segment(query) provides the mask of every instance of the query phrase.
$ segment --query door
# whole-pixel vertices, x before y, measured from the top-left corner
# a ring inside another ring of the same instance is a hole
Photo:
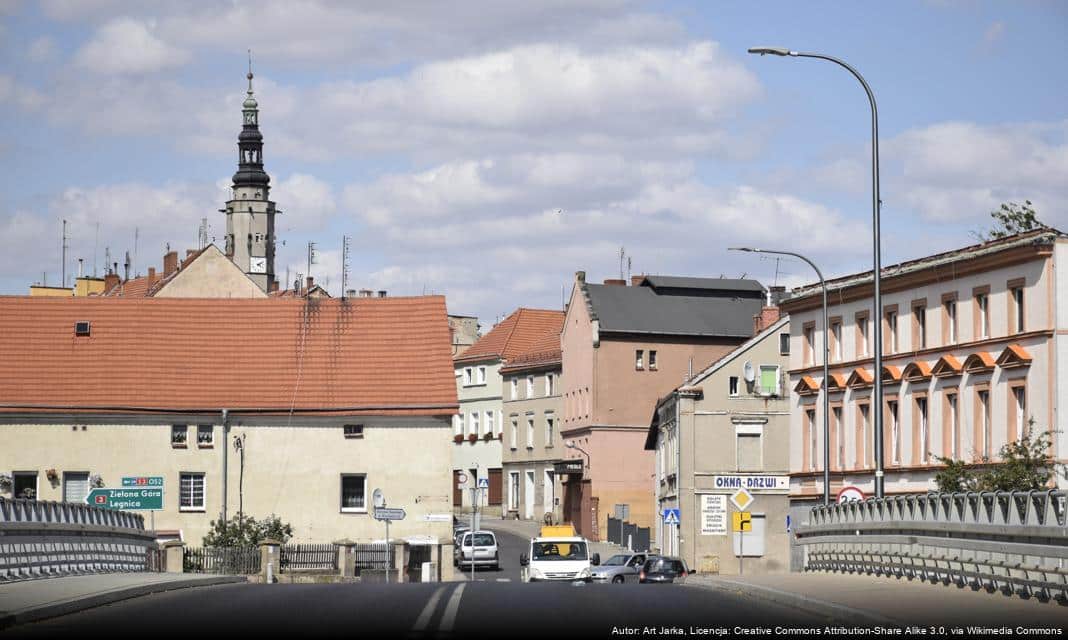
[[[500,506],[502,502],[502,469],[489,469],[488,474],[489,481],[488,498],[488,504],[492,506]]]
[[[453,507],[461,507],[463,499],[463,491],[460,487],[460,478],[461,470],[454,470],[453,477]]]
[[[544,470],[543,487],[543,513],[553,513],[555,504],[554,475],[553,470],[548,469]]]
[[[524,507],[524,518],[529,520],[534,518],[535,486],[535,475],[534,471],[526,471],[525,476]]]

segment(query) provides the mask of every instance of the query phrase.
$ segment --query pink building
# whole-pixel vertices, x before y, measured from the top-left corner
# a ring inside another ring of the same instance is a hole
[[[653,526],[656,517],[653,492],[654,454],[644,449],[649,422],[658,400],[692,375],[752,336],[754,315],[761,311],[765,289],[757,281],[659,276],[635,276],[628,287],[624,280],[606,280],[604,284],[589,284],[581,271],[577,273],[561,336],[563,368],[563,420],[560,431],[565,443],[565,462],[556,468],[563,479],[563,514],[586,537],[599,540],[610,514],[643,527]]]

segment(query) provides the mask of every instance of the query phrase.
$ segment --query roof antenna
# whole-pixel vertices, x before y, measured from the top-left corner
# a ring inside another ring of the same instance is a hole
[[[248,87],[248,94],[252,95],[253,91],[252,86],[252,80],[254,76],[252,71],[251,50],[252,49],[248,49],[248,64],[249,68],[247,76],[249,86]]]

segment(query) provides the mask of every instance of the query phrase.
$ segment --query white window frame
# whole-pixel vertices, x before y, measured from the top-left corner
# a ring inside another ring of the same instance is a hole
[[[494,434],[494,410],[486,410],[485,413],[485,420],[483,426],[483,435],[488,434]]]
[[[989,316],[989,296],[985,293],[976,294],[976,304],[979,317],[979,334],[978,339],[985,339],[990,337]]]
[[[180,472],[178,485],[179,497],[179,512],[205,512],[207,499],[207,486],[206,473],[202,472]],[[190,506],[182,506],[183,496],[182,480],[184,476],[188,476],[192,478],[199,478],[201,483],[201,497],[202,503],[198,506],[194,504],[192,499],[195,494],[195,486],[191,482],[190,489]]]
[[[892,354],[899,352],[898,319],[898,312],[895,310],[890,310],[886,312],[886,319],[889,336],[889,347],[888,352]]]
[[[859,357],[867,357],[870,353],[869,338],[870,340],[869,331],[869,317],[865,315],[861,317],[858,326],[858,330],[861,335],[861,344],[862,352]]]
[[[978,449],[984,458],[989,458],[991,455],[991,410],[990,403],[991,397],[989,389],[979,389],[976,394],[979,399],[980,410],[981,416],[979,416],[982,427],[981,432],[983,441]]]
[[[510,418],[511,431],[510,446],[511,450],[516,450],[518,447],[518,415],[514,414]]]
[[[833,406],[831,409],[831,414],[835,427],[834,456],[837,463],[837,467],[840,471],[845,468],[845,441],[843,411],[842,406]]]
[[[12,487],[11,491],[13,499],[19,499],[20,497],[15,490],[16,480],[20,477],[28,477],[32,476],[34,480],[33,493],[34,491],[34,500],[40,499],[39,488],[40,479],[38,471],[12,471],[11,475],[12,481]]]
[[[917,334],[918,344],[913,346],[913,350],[918,350],[927,348],[927,309],[925,305],[918,305],[912,308],[914,317],[917,327]]]
[[[519,481],[520,475],[519,471],[509,471],[509,486],[508,509],[511,511],[518,511],[519,495]]]
[[[514,400],[518,399],[518,377],[514,377],[510,379],[511,395],[510,399]]]
[[[197,446],[203,448],[214,447],[214,425],[208,424],[197,424]],[[209,434],[206,440],[202,441],[201,436],[203,432]]]
[[[526,436],[526,449],[534,449],[535,431],[535,413],[526,413],[526,425],[527,429]]]
[[[945,312],[945,316],[948,323],[948,329],[947,334],[949,343],[954,344],[958,341],[957,304],[956,299],[951,298],[944,301]]]
[[[960,438],[960,410],[959,405],[960,397],[960,393],[948,393],[946,403],[949,408],[950,413],[949,418],[949,424],[951,432],[950,437],[950,457],[957,460],[959,456]]]
[[[549,373],[545,373],[545,396],[547,397],[552,395],[553,379],[553,374]]]
[[[760,387],[761,395],[766,396],[777,397],[781,395],[782,380],[781,379],[781,365],[761,364],[758,369],[758,379],[760,382]],[[763,374],[765,370],[771,370],[772,368],[775,372],[775,385],[773,389],[769,390],[764,387],[763,378]]]
[[[466,367],[464,370],[464,385],[469,386],[473,384],[473,369],[470,367]]]
[[[892,453],[891,462],[896,466],[901,466],[900,437],[900,404],[897,399],[887,400],[887,407],[891,420],[891,443]]]
[[[545,413],[546,431],[546,437],[545,446],[549,448],[553,447],[553,440],[555,433],[555,413],[550,411]]]
[[[453,425],[454,435],[463,435],[463,414],[461,413],[453,416]]]
[[[930,439],[929,434],[929,403],[927,397],[916,397],[916,408],[919,414],[919,423],[920,431],[919,435],[921,451],[920,458],[923,463],[929,462]]]
[[[477,436],[480,435],[480,412],[474,411],[470,413],[471,420],[470,431],[469,433]]]
[[[1025,319],[1024,306],[1024,286],[1018,286],[1010,289],[1010,296],[1012,296],[1014,304],[1014,323],[1015,321],[1014,333],[1020,333],[1024,332],[1024,323]]]
[[[477,369],[477,384],[486,384],[486,366],[479,366]]]
[[[787,332],[779,334],[779,355],[790,355],[790,334]]]
[[[729,376],[728,381],[728,393],[729,397],[739,397],[739,388],[740,380],[738,376]]]
[[[535,378],[532,374],[526,377],[526,398],[535,398],[535,384],[534,382]]]
[[[188,430],[189,425],[173,424],[171,426],[170,442],[173,447],[184,447],[188,446]],[[180,438],[178,434],[182,434]]]
[[[740,423],[735,425],[735,468],[741,473],[754,472],[758,472],[762,471],[764,467],[763,450],[763,440],[764,430],[762,424],[752,424]],[[759,455],[759,461],[755,469],[742,469],[740,457],[740,445],[742,437],[755,437],[757,438]]]
[[[635,350],[635,370],[639,371],[644,370],[644,350]]]
[[[648,361],[648,368],[650,371],[654,371],[658,369],[657,356],[657,350],[649,350]]]
[[[340,513],[368,513],[368,494],[367,489],[368,485],[366,473],[341,473],[339,477],[339,507]],[[344,507],[344,488],[345,478],[363,478],[363,507]]]
[[[832,353],[835,362],[843,360],[842,339],[842,321],[831,322],[831,331],[834,342]]]

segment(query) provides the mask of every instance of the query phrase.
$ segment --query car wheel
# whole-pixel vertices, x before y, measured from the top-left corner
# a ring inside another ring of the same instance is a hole
[[[621,584],[625,582],[625,579],[623,575],[618,575],[613,577],[612,582],[614,584]]]

